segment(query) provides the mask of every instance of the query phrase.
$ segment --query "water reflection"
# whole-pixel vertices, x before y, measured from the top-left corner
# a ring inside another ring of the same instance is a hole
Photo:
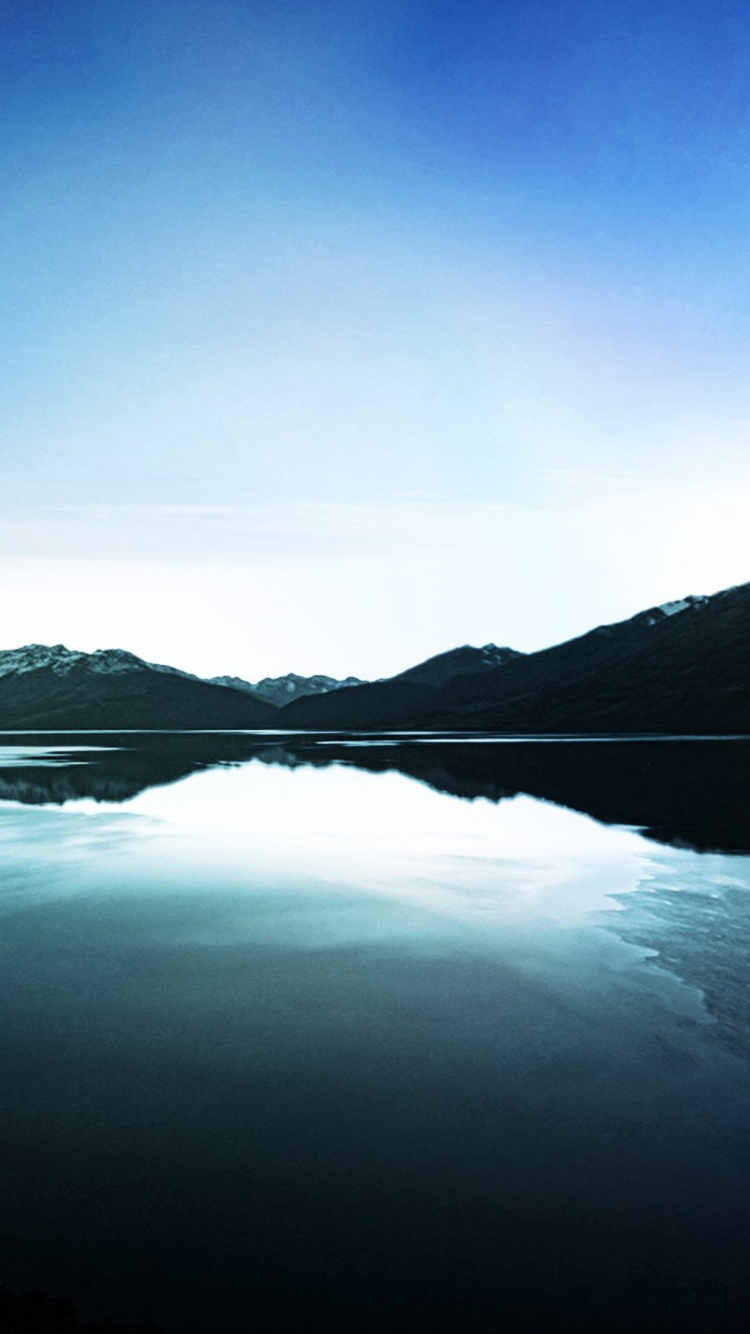
[[[89,1313],[157,1319],[174,1334],[246,1334],[246,1330],[732,1330],[748,1296],[750,1075],[745,997],[750,859],[740,855],[743,743],[695,746],[696,773],[686,772],[691,743],[571,746],[417,744],[322,746],[309,738],[183,737],[47,739],[37,754],[15,751],[0,812],[0,1248],[10,1283],[68,1293]],[[623,824],[710,846],[721,839],[732,855],[658,843]],[[65,747],[110,742],[120,749],[71,753]],[[698,795],[704,783],[708,815],[701,820]]]
[[[704,850],[750,853],[750,739],[715,739],[552,741],[483,738],[473,744],[462,739],[356,738],[235,733],[129,734],[34,737],[37,746],[18,744],[18,737],[0,736],[0,798],[31,804],[62,803],[86,797],[109,802],[126,801],[147,787],[171,783],[191,773],[219,764],[254,761],[288,767],[341,764],[373,772],[398,771],[445,793],[472,801],[480,796],[497,803],[522,793],[592,815],[604,823],[636,827],[657,841]]]

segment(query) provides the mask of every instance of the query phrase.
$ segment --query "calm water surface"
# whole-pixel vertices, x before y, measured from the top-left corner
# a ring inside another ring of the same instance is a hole
[[[750,1006],[747,996],[750,892],[749,828],[724,829],[716,850],[691,850],[694,807],[642,816],[672,842],[632,829],[620,774],[643,763],[635,745],[621,745],[608,781],[622,823],[603,824],[585,812],[585,759],[566,781],[561,760],[528,751],[539,777],[577,795],[567,807],[503,784],[468,747],[417,763],[416,748],[363,747],[362,766],[310,740],[304,752],[268,742],[254,755],[208,746],[166,765],[167,742],[80,736],[65,743],[5,737],[0,752],[0,1280],[74,1298],[88,1319],[155,1319],[173,1334],[291,1330],[745,1330],[750,1287]],[[735,759],[725,742],[716,769],[733,773],[731,794],[705,793],[718,812],[743,810]],[[674,773],[690,788],[690,751],[674,752]],[[589,807],[607,798],[600,774]]]

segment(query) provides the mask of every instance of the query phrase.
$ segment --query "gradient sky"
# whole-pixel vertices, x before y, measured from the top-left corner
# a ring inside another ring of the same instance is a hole
[[[493,641],[531,650],[688,592],[709,592],[750,578],[748,450],[750,419],[750,19],[745,3],[508,0],[5,0],[0,8],[0,248],[1,648],[33,640],[89,649],[115,645],[199,672],[261,676],[290,670],[381,675],[458,643]]]

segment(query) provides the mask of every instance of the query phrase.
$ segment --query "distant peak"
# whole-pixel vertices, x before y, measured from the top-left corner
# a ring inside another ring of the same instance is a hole
[[[480,648],[466,644],[434,656],[390,679],[397,680],[408,680],[429,685],[442,686],[454,677],[490,671],[505,664],[512,659],[522,655],[516,650],[489,643]]]
[[[292,672],[277,678],[267,677],[253,684],[239,677],[223,676],[210,678],[211,683],[247,692],[268,703],[278,706],[282,706],[294,698],[327,693],[349,687],[366,683],[359,679],[351,676],[342,680],[319,674],[307,678]]]

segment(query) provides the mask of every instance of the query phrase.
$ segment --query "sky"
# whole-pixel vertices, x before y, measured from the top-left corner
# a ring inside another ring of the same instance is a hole
[[[530,651],[688,593],[708,593],[750,579],[750,243],[750,24],[744,0],[460,0],[2,0],[0,21],[0,649],[34,641],[87,649],[116,646],[199,673],[259,677],[292,671],[380,677],[457,644],[495,642]]]

